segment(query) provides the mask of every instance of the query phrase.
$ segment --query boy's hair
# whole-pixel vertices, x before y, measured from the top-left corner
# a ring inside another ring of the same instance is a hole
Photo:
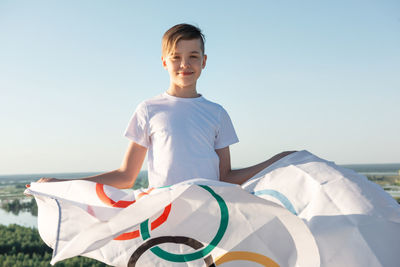
[[[201,43],[201,49],[204,56],[205,49],[204,47],[205,37],[199,28],[189,24],[178,24],[169,29],[163,36],[162,41],[162,56],[165,56],[171,53],[175,48],[178,41],[183,40],[187,40],[200,39]]]

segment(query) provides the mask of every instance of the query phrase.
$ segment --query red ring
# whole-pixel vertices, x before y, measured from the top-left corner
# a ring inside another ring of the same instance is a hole
[[[117,202],[108,197],[104,190],[104,184],[102,184],[96,183],[96,193],[100,200],[105,204],[112,207],[123,208],[125,208],[136,202],[136,200],[131,201],[127,201],[121,200]],[[142,192],[138,195],[138,199],[145,195],[149,194],[154,188],[149,188],[147,192]]]
[[[104,190],[104,184],[96,183],[96,193],[100,200],[105,204],[112,207],[121,208],[125,208],[136,202],[136,200],[131,201],[127,201],[121,200],[117,202],[108,197]],[[171,203],[165,207],[163,213],[151,223],[151,230],[154,230],[166,221],[169,215],[171,208],[172,203]],[[136,238],[140,236],[139,230],[135,230],[135,231],[124,233],[113,239],[115,240],[128,240]],[[145,195],[147,195],[155,188],[150,188],[145,192],[141,192],[138,196],[138,200]]]

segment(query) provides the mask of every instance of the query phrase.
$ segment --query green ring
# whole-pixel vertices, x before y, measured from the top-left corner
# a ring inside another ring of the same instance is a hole
[[[198,185],[208,191],[217,201],[220,208],[220,212],[221,216],[220,224],[217,232],[215,236],[212,240],[209,245],[202,249],[198,251],[192,253],[184,254],[178,254],[170,253],[164,250],[157,246],[150,249],[154,254],[163,259],[168,261],[175,262],[186,262],[196,260],[202,258],[211,252],[215,248],[222,238],[226,231],[228,224],[229,218],[229,214],[227,206],[225,202],[222,197],[216,194],[210,187],[203,185]],[[148,227],[148,220],[145,221],[140,224],[140,230],[143,240],[150,238],[150,235]]]

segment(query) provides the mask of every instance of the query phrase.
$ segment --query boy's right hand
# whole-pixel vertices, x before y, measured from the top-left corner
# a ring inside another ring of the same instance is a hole
[[[52,182],[56,182],[63,181],[63,179],[50,178],[46,177],[43,177],[41,178],[37,181],[35,182],[39,183]]]
[[[63,180],[63,179],[50,178],[46,177],[43,177],[41,178],[35,182],[39,183],[54,182],[64,181]],[[26,184],[26,188],[30,188],[31,185],[30,184]],[[30,196],[32,196],[28,193],[26,193],[24,192],[25,195]]]

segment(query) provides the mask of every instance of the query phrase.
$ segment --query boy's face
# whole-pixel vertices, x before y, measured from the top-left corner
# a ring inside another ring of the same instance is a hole
[[[201,43],[200,39],[193,39],[191,40],[182,40],[178,41],[174,50],[169,54],[162,58],[163,67],[169,72],[171,85],[177,87],[184,89],[196,89],[196,84],[197,80],[200,76],[202,69],[204,69],[206,62],[207,56],[202,53],[201,47]]]

